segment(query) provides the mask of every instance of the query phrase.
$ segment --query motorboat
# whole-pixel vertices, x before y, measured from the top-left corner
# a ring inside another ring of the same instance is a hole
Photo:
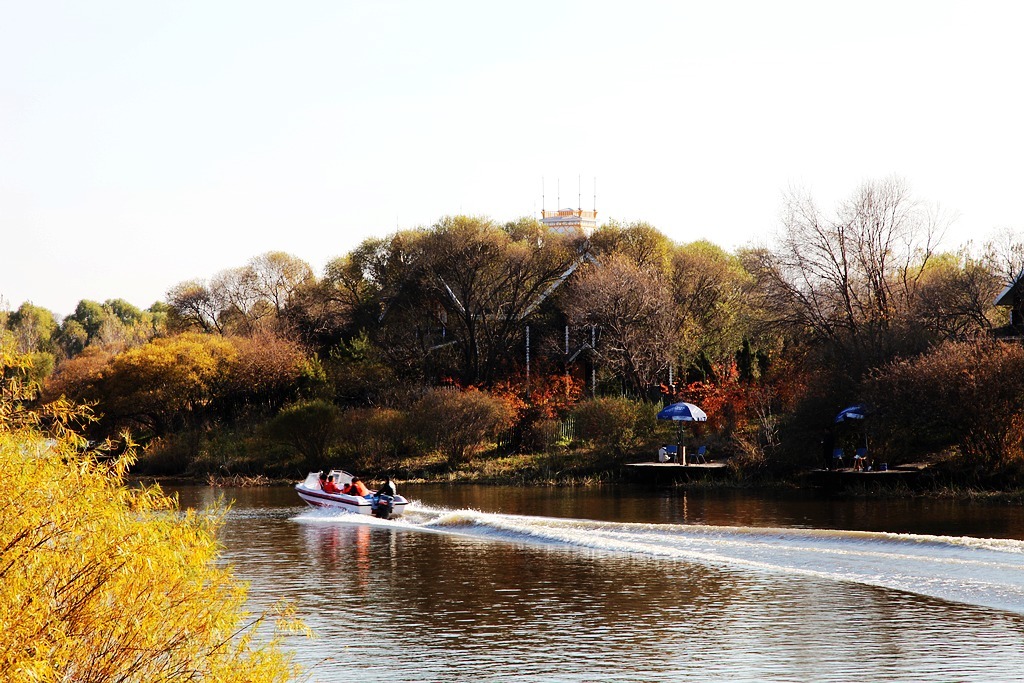
[[[402,515],[408,502],[403,496],[372,493],[365,496],[361,496],[344,493],[330,493],[323,490],[320,472],[310,472],[306,479],[295,486],[298,496],[310,506],[320,508],[339,509],[358,514],[370,515],[383,519],[391,519]],[[352,483],[353,475],[343,470],[332,470],[327,474],[328,478],[332,476],[339,488]]]

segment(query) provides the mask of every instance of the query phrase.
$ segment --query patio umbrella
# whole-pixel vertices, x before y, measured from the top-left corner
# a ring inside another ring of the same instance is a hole
[[[867,407],[862,404],[857,404],[843,409],[837,415],[835,419],[836,424],[853,420],[864,420],[868,413]],[[865,449],[868,445],[867,430],[865,425],[864,434]]]
[[[683,422],[703,422],[707,420],[707,415],[700,408],[693,404],[685,402],[678,402],[665,407],[657,415],[658,419],[675,421],[679,424],[678,435],[678,452],[684,466],[687,465],[686,459],[683,453],[682,437],[683,431]]]
[[[835,419],[835,424],[849,420],[857,420],[864,419],[867,413],[865,406],[861,404],[857,404],[843,409],[843,410],[838,413]]]
[[[679,421],[707,421],[707,415],[700,408],[693,404],[685,402],[679,402],[670,405],[662,409],[657,415],[657,419]]]

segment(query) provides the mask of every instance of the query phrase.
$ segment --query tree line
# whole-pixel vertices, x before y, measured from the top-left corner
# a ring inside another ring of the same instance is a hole
[[[781,233],[775,244],[727,251],[706,240],[678,244],[647,223],[606,223],[588,237],[553,235],[537,220],[525,218],[501,224],[484,217],[451,216],[427,227],[369,239],[327,264],[320,277],[302,260],[280,251],[263,254],[238,267],[172,287],[164,300],[142,311],[121,300],[82,303],[65,319],[27,303],[1,316],[6,343],[33,357],[29,372],[43,402],[65,397],[93,404],[102,417],[94,428],[99,436],[127,429],[153,442],[188,433],[198,445],[203,431],[257,422],[293,445],[303,409],[360,415],[363,424],[380,423],[379,435],[350,435],[350,450],[370,441],[394,459],[418,449],[445,448],[435,426],[461,409],[454,401],[474,402],[480,421],[475,438],[450,448],[453,460],[464,460],[498,431],[513,433],[512,448],[551,448],[552,422],[578,412],[581,424],[603,424],[584,415],[601,397],[651,406],[666,400],[695,400],[712,416],[705,435],[752,468],[793,469],[817,462],[817,445],[836,410],[855,401],[874,404],[873,440],[894,461],[939,452],[983,464],[982,472],[1006,476],[1020,459],[1024,372],[1012,375],[1021,346],[992,341],[993,331],[1008,325],[1008,311],[993,305],[998,292],[1021,273],[1023,249],[1009,230],[987,243],[942,252],[937,245],[950,218],[913,197],[901,179],[867,182],[831,211],[821,210],[807,194],[793,192],[784,199]],[[958,372],[998,378],[1002,391],[973,394],[987,432],[963,419],[953,402],[966,396],[945,389],[968,386]],[[651,412],[639,409],[622,425],[631,438],[601,437],[622,452],[653,432]],[[951,418],[925,428],[891,398],[911,388],[922,393],[909,403]],[[339,433],[327,433],[319,448],[303,447],[318,458],[343,451]],[[396,421],[415,405],[432,417],[418,427]],[[950,358],[971,358],[971,369],[959,367]]]

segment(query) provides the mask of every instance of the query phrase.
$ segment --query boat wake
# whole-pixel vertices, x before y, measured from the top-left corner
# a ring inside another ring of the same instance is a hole
[[[361,524],[458,535],[473,538],[620,555],[630,555],[701,564],[727,571],[741,570],[800,575],[865,584],[964,603],[1024,613],[1024,541],[854,531],[663,524],[622,523],[490,513],[427,506],[413,502],[399,521],[369,520],[364,516],[303,513],[302,520]]]

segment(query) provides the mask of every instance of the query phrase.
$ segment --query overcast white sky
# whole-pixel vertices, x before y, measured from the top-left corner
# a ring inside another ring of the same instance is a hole
[[[27,300],[65,316],[82,299],[122,298],[146,308],[182,280],[208,277],[272,249],[305,258],[316,271],[366,238],[435,222],[447,213],[483,214],[499,221],[540,213],[543,177],[548,209],[564,206],[592,206],[596,177],[598,220],[648,221],[679,243],[706,238],[728,249],[766,241],[776,229],[784,190],[805,187],[828,209],[866,180],[901,175],[919,198],[960,214],[944,245],[986,240],[998,227],[1024,228],[1024,38],[1024,2],[526,2],[281,2],[68,2],[0,0],[0,296],[11,309]]]

